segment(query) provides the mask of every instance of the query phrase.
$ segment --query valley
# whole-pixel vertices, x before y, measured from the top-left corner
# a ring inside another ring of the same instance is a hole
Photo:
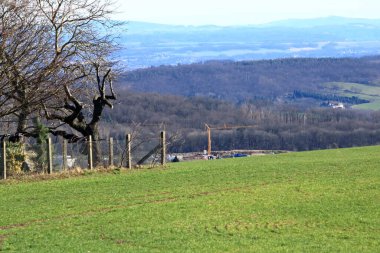
[[[165,25],[132,21],[127,23],[124,30],[120,35],[121,51],[116,54],[128,69],[148,68],[152,66],[186,64],[197,63],[212,60],[230,60],[234,61],[285,58],[301,58],[310,57],[321,58],[332,57],[336,58],[357,57],[380,54],[380,20],[358,19],[336,17],[325,17],[327,18],[296,20],[287,20],[259,25],[233,26],[183,26]]]

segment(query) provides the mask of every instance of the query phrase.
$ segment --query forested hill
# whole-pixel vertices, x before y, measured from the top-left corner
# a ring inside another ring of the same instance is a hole
[[[180,95],[189,97],[196,96],[207,96],[237,102],[258,98],[279,99],[291,93],[295,90],[322,93],[340,93],[337,89],[332,88],[325,83],[356,83],[371,86],[380,86],[380,56],[374,57],[352,58],[300,58],[237,62],[227,61],[215,61],[186,65],[152,67],[128,72],[120,78],[119,82],[133,91]]]
[[[270,149],[305,150],[380,144],[380,111],[375,112],[318,108],[324,100],[338,100],[353,106],[366,100],[371,102],[362,105],[380,105],[380,56],[361,58],[282,59],[272,60],[235,62],[225,61],[216,61],[187,65],[153,67],[129,72],[119,80],[119,104],[106,116],[105,133],[120,139],[129,131],[128,127],[134,123],[154,124],[161,123],[166,125],[168,132],[181,132],[184,142],[179,146],[172,146],[172,151],[186,152],[204,150],[207,146],[207,137],[203,127],[205,123],[215,126],[232,125],[257,125],[255,129],[240,129],[233,131],[222,131],[213,133],[213,144],[216,150],[245,149]],[[159,94],[147,94],[143,92],[157,93]]]
[[[326,108],[303,109],[285,105],[273,105],[266,103],[253,104],[249,103],[238,105],[210,98],[200,97],[187,98],[178,96],[141,93],[133,93],[123,90],[119,90],[119,104],[112,110],[107,110],[103,120],[102,136],[111,136],[122,141],[127,133],[137,132],[147,134],[156,133],[165,125],[169,135],[178,132],[182,135],[182,142],[171,146],[171,151],[182,152],[198,151],[207,149],[207,135],[205,129],[205,122],[211,126],[241,126],[254,125],[258,128],[245,128],[230,130],[213,131],[212,138],[214,150],[249,149],[270,149],[305,150],[380,144],[380,111],[373,112],[354,110],[337,110]],[[137,128],[140,124],[145,125]]]

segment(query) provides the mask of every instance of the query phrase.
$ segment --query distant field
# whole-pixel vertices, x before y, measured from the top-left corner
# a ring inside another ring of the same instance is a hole
[[[355,96],[360,98],[365,99],[370,101],[370,103],[362,104],[353,106],[353,108],[361,109],[378,110],[380,109],[380,86],[372,86],[363,84],[355,83],[332,82],[330,83],[325,83],[324,86],[329,89],[331,93],[341,96],[345,96],[350,97]]]
[[[367,147],[242,158],[170,164],[164,169],[124,171],[106,174],[95,174],[67,179],[32,182],[0,182],[0,250],[7,252],[380,252],[380,147]]]

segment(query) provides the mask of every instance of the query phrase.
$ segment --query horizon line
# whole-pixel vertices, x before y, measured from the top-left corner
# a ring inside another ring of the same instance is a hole
[[[330,15],[326,16],[322,16],[306,18],[294,18],[278,19],[266,22],[251,23],[231,24],[213,24],[209,23],[199,24],[192,24],[178,23],[153,21],[147,20],[136,20],[138,19],[130,20],[119,20],[127,23],[143,23],[159,25],[168,26],[174,26],[197,27],[205,27],[209,26],[224,27],[248,26],[257,26],[268,25],[282,22],[293,21],[313,20],[324,19],[331,19],[335,18],[340,19],[354,20],[373,21],[380,21],[380,18],[371,18],[355,17],[345,16]]]

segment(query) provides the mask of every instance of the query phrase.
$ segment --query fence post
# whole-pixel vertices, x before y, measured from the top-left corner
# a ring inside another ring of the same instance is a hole
[[[131,149],[131,134],[127,134],[126,137],[126,168],[130,169],[132,168],[132,164]]]
[[[53,170],[52,153],[52,142],[50,137],[48,137],[47,142],[47,147],[48,151],[47,153],[48,169],[48,174],[52,174]]]
[[[165,165],[166,161],[166,133],[167,132],[163,131],[161,133],[161,148],[162,146],[161,151],[161,165]]]
[[[7,177],[6,169],[7,171],[6,164],[6,141],[4,140],[3,139],[1,144],[2,148],[2,153],[1,162],[2,168],[1,179],[4,179],[4,181]]]
[[[113,144],[113,139],[111,136],[109,139],[109,167],[111,167],[111,169],[114,165],[114,159]]]
[[[92,138],[91,134],[88,138],[88,169],[92,170],[93,168],[93,162],[92,149],[93,151],[92,142]]]
[[[67,148],[68,142],[65,138],[63,141],[63,162],[62,167],[63,171],[66,171],[68,167],[67,158]]]

